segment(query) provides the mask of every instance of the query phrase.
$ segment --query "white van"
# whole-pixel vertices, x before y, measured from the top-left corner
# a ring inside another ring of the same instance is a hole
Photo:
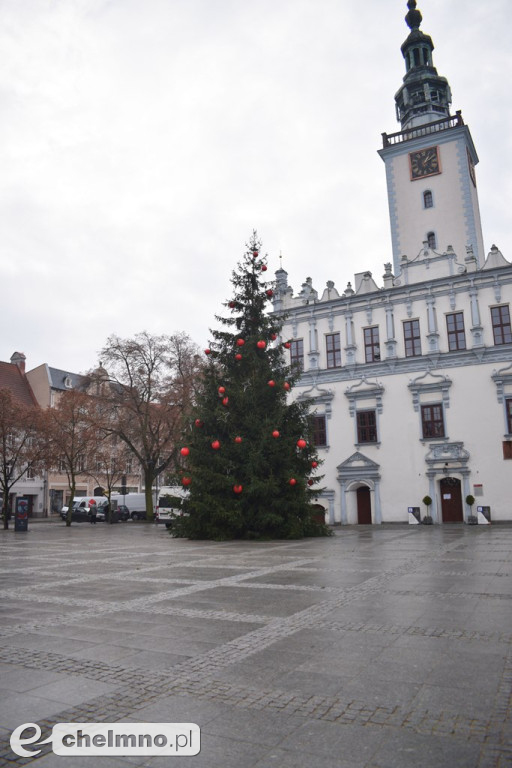
[[[182,509],[182,502],[188,495],[188,491],[179,486],[172,487],[162,487],[160,490],[156,509],[155,520],[157,524],[163,523],[169,529],[172,525],[173,519],[183,514]]]
[[[118,506],[125,505],[128,509],[132,520],[146,520],[146,498],[145,493],[129,493],[127,494],[112,494],[111,497],[112,502],[117,501]],[[153,498],[153,502],[155,502],[155,498]]]

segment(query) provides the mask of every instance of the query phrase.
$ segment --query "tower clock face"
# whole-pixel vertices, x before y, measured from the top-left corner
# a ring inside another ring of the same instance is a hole
[[[410,168],[410,174],[411,180],[420,179],[441,173],[438,147],[434,146],[413,152],[409,154]]]

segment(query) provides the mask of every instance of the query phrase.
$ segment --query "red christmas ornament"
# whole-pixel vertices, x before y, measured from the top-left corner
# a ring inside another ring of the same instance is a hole
[[[245,340],[241,338],[239,338],[236,343],[239,347],[243,346],[245,344]]]
[[[318,466],[318,462],[316,461],[312,461],[311,464],[312,467],[315,468]]]
[[[267,291],[266,289],[266,294],[270,299],[274,294],[274,293],[272,289],[268,289]]]
[[[187,476],[186,476],[182,478],[182,485],[185,486],[189,486],[191,483],[191,478]]]
[[[264,263],[261,267],[261,271],[263,272],[267,271],[267,267]]]
[[[225,392],[226,391],[224,386],[219,386],[218,390],[219,394],[224,394]]]
[[[227,407],[229,400],[229,398],[228,397],[224,397],[222,401],[223,406]]]
[[[258,249],[257,251],[256,249],[252,251],[252,254],[253,258],[257,258],[258,256],[258,252],[259,254]]]
[[[297,482],[297,481],[294,477],[290,478],[289,483],[291,486],[295,486]]]
[[[269,380],[268,382],[268,386],[273,387],[271,388],[275,387],[275,381],[273,380]]]
[[[263,340],[259,340],[257,343],[258,350],[259,349],[265,349],[266,345],[266,342]]]
[[[313,485],[314,481],[314,480],[310,478],[307,482],[309,486]]]
[[[204,350],[204,352],[206,355],[210,355],[211,354],[211,350],[208,348]]]
[[[185,457],[189,455],[190,451],[188,447],[185,447],[181,448],[180,452],[183,457]]]
[[[233,488],[233,490],[235,494],[239,494],[242,492],[243,488],[243,486],[241,485],[234,485]]]
[[[235,359],[238,361],[242,360],[242,354],[238,353],[236,354],[235,355]]]
[[[307,444],[305,440],[301,438],[297,442],[297,446],[301,449],[302,449],[306,448]]]
[[[203,423],[200,419],[196,419],[194,423],[197,428],[201,428],[204,424]]]
[[[211,445],[212,449],[217,450],[220,448],[220,442],[217,440],[216,440],[211,443]]]
[[[277,339],[277,335],[274,333],[273,332],[270,336],[270,339],[273,341]]]
[[[279,431],[278,430],[274,430],[272,433],[272,435],[274,438],[278,438],[280,435]]]
[[[283,386],[286,391],[289,391],[291,387],[290,383],[288,382],[284,382]]]
[[[235,443],[239,444],[242,443],[242,437],[240,436],[236,436],[234,440],[235,442]]]
[[[236,303],[234,301],[230,301],[228,306],[231,308],[235,308],[236,307]]]
[[[291,344],[290,342],[286,342],[282,345],[287,349],[290,349],[291,348]]]

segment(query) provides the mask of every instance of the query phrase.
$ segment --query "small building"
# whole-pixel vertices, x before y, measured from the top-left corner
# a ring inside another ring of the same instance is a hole
[[[46,478],[41,476],[35,476],[29,469],[13,487],[9,500],[9,508],[12,515],[18,503],[25,504],[29,517],[41,517],[45,515]],[[8,389],[17,401],[28,407],[39,407],[25,372],[26,357],[23,353],[15,352],[11,357],[10,362],[0,362],[0,389]],[[2,505],[2,499],[0,493],[0,510]]]
[[[479,522],[512,520],[512,509],[508,495],[512,488],[512,331],[510,313],[512,294],[512,265],[494,244],[485,256],[480,220],[475,167],[478,161],[472,138],[460,112],[450,116],[451,93],[447,80],[438,75],[432,60],[433,40],[420,30],[422,18],[414,0],[409,0],[406,21],[411,31],[401,48],[407,72],[395,99],[401,131],[384,135],[380,154],[386,169],[393,253],[381,280],[361,270],[341,293],[330,280],[320,293],[308,277],[296,297],[283,269],[277,271],[274,310],[286,315],[282,341],[291,340],[290,362],[302,372],[293,395],[311,400],[313,433],[322,461],[323,491],[319,500],[326,510],[326,520],[332,524],[403,522],[427,515],[422,499],[428,495],[433,502],[427,510],[434,523],[463,522],[476,516]]]

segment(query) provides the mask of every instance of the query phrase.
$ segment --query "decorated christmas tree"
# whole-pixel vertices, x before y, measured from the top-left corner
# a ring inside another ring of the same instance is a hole
[[[272,283],[266,280],[267,264],[261,253],[261,244],[254,232],[245,255],[232,274],[233,294],[225,304],[227,316],[215,316],[222,329],[210,331],[213,337],[210,348],[205,350],[207,365],[198,386],[197,405],[181,448],[181,482],[190,491],[184,505],[184,515],[177,520],[171,531],[173,535],[205,539],[266,538],[299,538],[305,536],[329,534],[329,528],[314,520],[312,500],[318,493],[318,458],[310,437],[307,402],[290,401],[289,394],[299,374],[285,362],[285,350],[290,344],[280,337],[282,320],[270,312],[273,293]]]

